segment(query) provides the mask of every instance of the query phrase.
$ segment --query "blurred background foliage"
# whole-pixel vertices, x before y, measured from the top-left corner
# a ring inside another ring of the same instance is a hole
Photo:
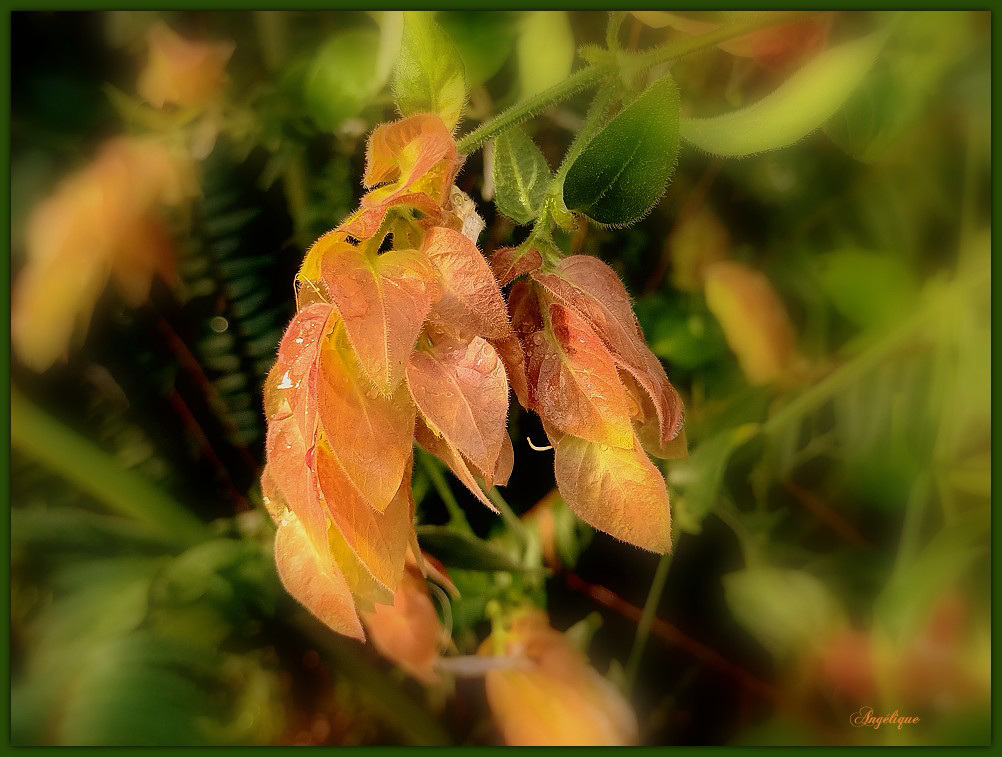
[[[581,525],[554,494],[551,453],[531,450],[527,439],[545,438],[536,417],[512,409],[516,469],[504,495],[523,523],[504,523],[476,504],[428,455],[418,455],[414,486],[423,548],[444,563],[461,596],[438,604],[457,651],[471,655],[489,628],[492,608],[513,601],[536,601],[632,697],[645,743],[987,743],[990,681],[990,39],[987,13],[903,13],[874,70],[825,128],[786,150],[730,161],[684,149],[667,196],[644,221],[625,231],[585,227],[561,240],[566,249],[598,255],[615,267],[632,294],[649,343],[686,399],[689,459],[662,464],[673,502],[675,554],[660,561]],[[275,576],[258,481],[265,437],[260,388],[294,307],[292,281],[306,247],[358,204],[366,133],[395,115],[387,82],[399,40],[399,13],[24,13],[12,17],[12,271],[22,269],[30,210],[113,134],[149,132],[184,141],[199,160],[198,198],[166,217],[177,276],[155,281],[147,303],[134,309],[108,291],[65,359],[40,375],[13,361],[11,630],[12,740],[20,744],[496,743],[479,680],[459,677],[425,689],[366,647],[331,635],[284,594]],[[567,77],[582,45],[604,42],[606,13],[447,12],[436,16],[463,58],[472,92],[461,131]],[[234,41],[225,87],[207,109],[155,110],[135,94],[149,27],[159,19],[190,38]],[[743,106],[775,88],[790,70],[712,48],[673,66],[685,112],[700,115]],[[470,156],[458,180],[488,222],[479,244],[487,254],[525,234],[493,209],[488,151]],[[571,98],[525,126],[554,167],[581,122],[584,100]],[[922,716],[921,727],[851,728],[849,716],[863,708]],[[642,48],[682,33],[627,17],[622,44]],[[516,556],[527,538],[548,571],[525,571]],[[840,27],[867,27],[870,14],[837,14]]]

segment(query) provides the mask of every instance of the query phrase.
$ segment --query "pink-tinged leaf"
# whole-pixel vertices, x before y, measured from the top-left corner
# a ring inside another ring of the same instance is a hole
[[[269,490],[273,499],[280,499],[282,504],[296,515],[319,553],[326,558],[329,554],[327,531],[328,522],[324,510],[316,500],[312,490],[315,484],[313,439],[307,442],[299,423],[290,408],[269,422],[266,443],[266,467],[270,477]],[[272,509],[279,510],[279,505],[275,504]]]
[[[436,273],[421,254],[414,250],[392,250],[378,255],[369,250],[349,245],[339,245],[328,250],[321,263],[324,281],[345,325],[348,337],[358,357],[363,370],[373,384],[384,394],[391,395],[402,379],[405,367],[427,315],[440,294]]]
[[[423,565],[425,577],[430,579],[444,589],[450,597],[457,599],[461,597],[461,594],[448,572],[444,564],[432,555],[422,552],[419,557],[419,559]]]
[[[528,409],[528,387],[526,373],[525,357],[521,343],[516,337],[510,337],[502,340],[494,340],[492,344],[504,366],[508,381],[518,401],[522,407]]]
[[[365,634],[355,609],[355,604],[347,582],[335,563],[319,554],[300,521],[291,513],[280,524],[276,533],[274,550],[277,569],[282,583],[290,595],[335,632],[361,640],[365,640]]]
[[[516,248],[504,247],[496,250],[491,259],[490,265],[500,286],[506,286],[517,278],[538,270],[542,265],[542,257],[538,249],[534,247],[524,248]]]
[[[440,217],[460,163],[454,140],[442,121],[435,115],[418,115],[380,126],[370,136],[367,150],[367,165],[364,182],[371,190],[363,197],[358,210],[341,224],[340,230],[360,239],[371,237],[379,227],[389,208],[399,205],[415,208],[433,219]]]
[[[390,397],[382,396],[363,376],[353,353],[344,342],[339,329],[321,352],[320,369],[317,376],[317,402],[320,422],[326,439],[347,477],[367,502],[378,511],[383,512],[396,495],[410,458],[415,412],[405,385],[401,384]]]
[[[543,328],[543,322],[538,298],[535,287],[529,281],[519,281],[510,290],[508,298],[508,309],[513,330],[519,338],[523,338]]]
[[[295,314],[280,342],[276,365],[284,369],[277,390],[288,392],[286,396],[303,398],[307,396],[306,383],[311,369],[317,364],[324,339],[333,327],[332,316],[334,312],[330,305],[318,303],[307,306]]]
[[[671,549],[670,507],[666,485],[658,470],[652,464],[638,443],[631,449],[616,448],[594,443],[574,436],[564,435],[555,445],[555,475],[559,491],[570,508],[583,520],[597,529],[641,548],[663,554]]]
[[[666,443],[662,441],[658,416],[650,396],[628,372],[620,371],[620,378],[626,388],[632,402],[631,415],[637,436],[646,452],[654,457],[666,460],[688,459],[687,441],[683,429]],[[679,414],[681,418],[681,408]]]
[[[446,439],[433,433],[419,415],[415,428],[414,437],[418,444],[427,452],[434,455],[444,462],[456,476],[480,502],[496,513],[497,509],[486,496],[460,452],[453,447]]]
[[[506,432],[503,438],[503,443],[499,457],[491,479],[485,481],[489,490],[494,486],[506,486],[514,469],[514,449],[510,438]]]
[[[458,170],[459,158],[451,132],[440,118],[431,114],[422,114],[379,125],[371,134],[367,143],[364,185],[368,188],[398,182],[405,184],[409,181],[418,180],[442,162],[453,164],[453,171]]]
[[[320,444],[317,450],[316,466],[321,498],[334,524],[358,559],[378,582],[393,592],[397,589],[403,571],[411,520],[409,494],[411,483],[409,476],[405,476],[394,498],[382,513],[374,511],[350,482],[326,444]]]
[[[441,298],[434,306],[432,317],[460,334],[481,336],[487,339],[503,339],[512,334],[503,297],[491,269],[475,245],[460,232],[444,227],[433,227],[426,234],[422,250],[440,273],[443,289]]]
[[[407,368],[407,382],[413,399],[426,421],[480,470],[493,473],[501,450],[506,427],[508,406],[508,384],[503,365],[493,347],[479,336],[467,342],[443,339],[426,351],[420,350],[413,354]]]
[[[631,374],[649,395],[655,407],[659,420],[661,443],[665,444],[677,435],[683,423],[683,406],[677,392],[668,379],[663,367],[647,346],[627,292],[620,279],[606,264],[594,257],[579,255],[563,259],[555,270],[534,273],[533,277],[558,301],[580,313],[601,338],[618,364]]]
[[[564,432],[600,443],[621,447],[632,447],[633,441],[629,402],[625,389],[619,379],[613,359],[597,335],[575,311],[558,303],[549,305],[550,327],[529,336],[524,342],[528,361],[527,373],[530,407],[544,419]]]

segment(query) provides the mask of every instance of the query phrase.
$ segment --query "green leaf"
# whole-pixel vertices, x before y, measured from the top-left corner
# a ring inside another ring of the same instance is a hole
[[[990,548],[991,523],[987,510],[981,509],[966,513],[938,532],[914,559],[905,563],[890,577],[874,604],[874,624],[894,641],[903,641],[914,638],[922,631],[937,603],[964,579],[976,570],[987,569],[987,561],[991,559]]]
[[[571,166],[565,179],[564,200],[568,209],[579,211],[598,223],[613,226],[626,226],[639,220],[649,212],[664,193],[675,166],[679,139],[679,100],[677,87],[672,79],[667,76],[656,82],[616,115],[591,141]]]
[[[527,99],[563,81],[570,74],[575,54],[574,36],[566,12],[562,11],[533,11],[525,14],[517,46],[521,94],[521,99]]]
[[[493,167],[497,207],[503,214],[519,224],[528,224],[535,220],[541,209],[552,177],[547,162],[538,147],[518,127],[506,131],[496,140]]]
[[[447,566],[470,570],[519,572],[524,569],[506,554],[488,542],[471,535],[459,532],[453,528],[445,526],[417,526],[417,533],[421,546]]]
[[[309,114],[321,129],[334,130],[346,120],[359,114],[372,96],[377,85],[377,55],[379,48],[379,35],[371,29],[356,28],[342,31],[334,35],[320,48],[307,69],[304,82],[304,99]]]
[[[683,496],[674,498],[676,524],[684,531],[691,533],[700,533],[702,520],[713,508],[717,501],[721,484],[732,453],[759,433],[760,425],[756,423],[745,423],[725,430],[699,444],[691,454],[688,461],[675,461],[670,468],[670,484],[683,487]]]
[[[843,106],[825,125],[824,131],[836,145],[850,156],[867,164],[880,158],[909,125],[916,109],[921,103],[913,88],[908,87],[906,82],[888,70],[872,72],[851,95]]]
[[[737,621],[746,627],[759,642],[777,657],[785,657],[807,646],[817,639],[837,628],[843,616],[841,608],[824,583],[806,572],[763,566],[747,568],[724,576],[725,601]]]
[[[404,27],[400,52],[394,74],[393,90],[398,109],[405,116],[421,113],[437,113],[452,129],[458,124],[466,98],[466,88],[464,66],[460,55],[450,38],[435,22],[431,12],[411,11],[404,14]]]
[[[906,316],[916,305],[918,298],[918,286],[911,268],[899,257],[851,249],[835,251],[819,258],[818,273],[823,290],[839,313],[852,323],[865,328],[887,325]]]
[[[726,157],[742,157],[791,145],[821,126],[843,105],[862,80],[874,62],[886,36],[883,31],[829,49],[817,56],[797,71],[773,92],[752,105],[740,110],[707,119],[682,119],[681,132],[683,139],[708,153]]]

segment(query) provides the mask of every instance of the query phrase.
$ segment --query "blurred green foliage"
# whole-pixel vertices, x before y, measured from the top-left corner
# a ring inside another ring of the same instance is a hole
[[[686,399],[688,459],[660,463],[671,491],[676,547],[665,586],[646,597],[655,564],[581,525],[557,498],[552,504],[558,566],[543,566],[544,538],[537,522],[518,520],[552,489],[552,459],[525,440],[544,438],[537,418],[512,410],[516,465],[500,520],[485,512],[429,458],[420,458],[414,483],[422,547],[444,563],[460,595],[439,602],[459,654],[474,654],[496,605],[538,602],[565,628],[592,616],[573,635],[614,669],[628,657],[645,597],[658,617],[634,686],[643,735],[648,743],[986,743],[990,648],[990,38],[986,13],[898,13],[872,70],[834,117],[789,148],[732,161],[683,146],[645,94],[627,106],[566,175],[571,209],[595,206],[575,170],[629,185],[634,206],[593,213],[602,225],[644,219],[627,231],[587,225],[554,236],[561,249],[598,255],[615,267],[632,294],[648,342]],[[282,593],[275,575],[257,478],[265,441],[260,389],[294,305],[291,280],[307,245],[346,216],[360,193],[365,133],[394,115],[389,81],[403,27],[396,13],[162,13],[173,25],[236,42],[215,148],[201,164],[201,195],[189,218],[174,217],[177,286],[157,285],[149,304],[133,312],[105,297],[83,345],[43,377],[14,365],[13,383],[35,422],[15,429],[12,463],[12,742],[19,744],[493,743],[473,682],[460,679],[425,691],[366,648],[327,635]],[[149,128],[168,134],[188,127],[134,100],[134,69],[152,13],[15,14],[13,20],[12,233],[15,276],[22,262],[26,214],[108,132]],[[460,133],[568,77],[580,46],[605,43],[605,13],[439,13],[439,29],[456,45],[470,94]],[[502,214],[523,225],[539,214],[545,199],[524,177],[557,166],[582,122],[586,101],[575,94],[468,159],[458,181],[488,222],[480,244],[488,252],[526,238]],[[780,381],[751,386],[697,282],[718,253],[764,273],[793,324],[797,363]],[[711,48],[673,63],[671,89],[686,117],[742,108],[775,91],[788,76]],[[669,155],[675,176],[659,204],[662,182],[636,177],[601,140],[642,145],[644,165]],[[847,718],[864,705],[922,715],[922,729],[851,729]],[[722,252],[680,231],[684,221],[705,209],[727,232]],[[663,43],[668,31],[623,18],[618,43],[643,48]],[[873,679],[861,695],[836,674],[859,664]],[[778,137],[770,121],[804,102],[777,105],[750,140]],[[835,28],[873,28],[873,13],[839,14]],[[837,644],[854,633],[866,640],[844,659]],[[177,522],[198,523],[180,539]],[[116,475],[87,485],[106,468]]]

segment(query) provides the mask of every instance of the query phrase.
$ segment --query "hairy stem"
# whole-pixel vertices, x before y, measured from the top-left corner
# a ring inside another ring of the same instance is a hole
[[[617,66],[611,63],[602,62],[586,66],[560,83],[505,111],[468,134],[459,141],[457,147],[460,155],[466,155],[476,150],[508,128],[517,125],[542,112],[552,105],[618,74]],[[789,11],[761,16],[748,21],[721,27],[705,34],[676,41],[635,54],[621,51],[619,56],[637,72],[696,52],[746,34],[766,28],[785,24],[811,13],[800,11]]]
[[[458,142],[457,149],[461,155],[466,155],[480,148],[485,143],[507,129],[523,122],[547,109],[548,107],[598,83],[615,70],[610,64],[586,66],[562,82],[503,112],[490,121],[483,124]]]

